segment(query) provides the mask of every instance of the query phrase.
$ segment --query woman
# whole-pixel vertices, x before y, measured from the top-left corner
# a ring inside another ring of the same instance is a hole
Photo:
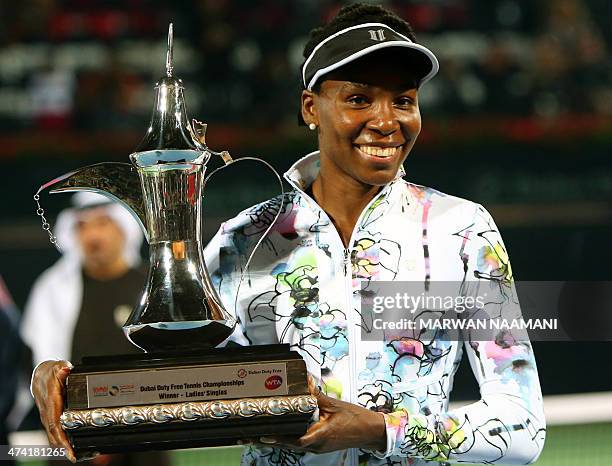
[[[378,6],[355,5],[344,8],[331,23],[313,31],[304,53],[301,117],[309,128],[318,132],[319,151],[300,159],[285,176],[295,189],[287,195],[253,207],[226,223],[206,249],[207,263],[224,302],[232,310],[240,273],[254,245],[279,208],[282,213],[251,262],[249,279],[239,288],[239,326],[232,338],[242,344],[289,343],[305,357],[319,406],[319,416],[302,438],[258,438],[245,449],[243,464],[426,464],[428,460],[484,463],[525,464],[535,460],[542,450],[545,432],[540,390],[534,358],[528,341],[513,341],[507,333],[488,341],[470,341],[464,347],[481,387],[481,401],[449,412],[448,399],[454,373],[463,353],[463,345],[449,340],[421,341],[400,332],[386,332],[381,340],[368,341],[369,326],[359,300],[361,285],[379,281],[456,282],[469,292],[481,282],[511,285],[511,271],[499,233],[488,213],[477,204],[403,181],[402,165],[421,129],[417,90],[437,72],[438,63],[432,52],[415,43],[409,24]],[[61,384],[70,370],[61,363],[44,363],[36,373],[34,391],[51,438],[65,445],[65,436],[57,427]]]

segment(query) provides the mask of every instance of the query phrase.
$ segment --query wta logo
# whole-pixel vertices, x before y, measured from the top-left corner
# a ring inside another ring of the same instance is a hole
[[[278,375],[272,375],[265,380],[265,385],[266,389],[270,390],[274,390],[279,388],[282,385],[283,381],[282,377]]]

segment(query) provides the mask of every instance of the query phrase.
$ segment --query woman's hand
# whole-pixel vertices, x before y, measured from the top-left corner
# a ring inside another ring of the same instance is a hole
[[[65,381],[70,372],[72,366],[66,361],[45,361],[37,367],[33,377],[32,386],[32,390],[40,415],[41,421],[46,431],[51,446],[65,448],[67,457],[71,462],[75,462],[75,456],[71,446],[65,433],[61,427],[60,420],[64,405]]]
[[[351,448],[360,448],[368,450],[384,451],[386,447],[386,435],[385,424],[383,415],[354,404],[338,400],[327,396],[320,392],[320,389],[314,387],[314,383],[309,378],[309,387],[311,392],[317,399],[319,410],[319,421],[311,425],[306,433],[301,438],[281,437],[261,437],[258,442],[267,446],[273,446],[317,453],[322,453]]]

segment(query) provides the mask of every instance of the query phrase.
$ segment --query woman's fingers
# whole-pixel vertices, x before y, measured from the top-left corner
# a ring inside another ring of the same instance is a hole
[[[53,370],[55,363],[49,361],[43,363],[37,367],[33,377],[32,387],[35,400],[38,409],[42,424],[46,431],[49,441],[52,446],[58,446],[54,435],[52,431],[49,427],[49,421],[53,419],[49,415],[48,399],[56,389],[54,379],[49,377]]]
[[[297,445],[302,449],[310,451],[318,451],[322,445],[323,441],[325,437],[326,427],[326,423],[322,422],[316,422],[310,426],[304,435],[297,440]]]
[[[61,447],[66,448],[66,455],[69,460],[75,462],[75,457],[74,452],[65,432],[61,427],[60,418],[63,411],[66,380],[70,373],[71,367],[65,364],[64,366],[56,368],[54,375],[58,389],[54,395],[51,405],[52,412],[54,423],[53,427],[55,436],[59,442]]]
[[[49,441],[52,446],[65,448],[67,458],[71,461],[75,462],[74,452],[63,429],[61,428],[60,419],[63,410],[64,402],[64,392],[66,379],[70,372],[71,366],[69,362],[65,361],[53,362],[49,361],[40,365],[34,374],[33,389],[35,400],[40,413],[41,421],[46,431]]]
[[[260,436],[255,444],[262,446],[272,446],[280,448],[286,448],[298,451],[304,451],[317,452],[317,443],[320,439],[321,426],[312,430],[312,426],[305,435],[301,437],[289,436]]]

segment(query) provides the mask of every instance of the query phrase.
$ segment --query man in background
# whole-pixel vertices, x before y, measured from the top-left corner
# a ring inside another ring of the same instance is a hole
[[[98,194],[81,192],[73,196],[74,207],[61,212],[56,223],[55,233],[58,247],[64,255],[36,280],[26,305],[21,331],[24,342],[31,347],[34,365],[48,359],[65,359],[77,363],[85,356],[124,354],[141,352],[123,335],[122,327],[138,300],[146,279],[146,271],[140,268],[140,248],[143,236],[140,227],[125,208]],[[151,452],[147,453],[116,455],[103,455],[92,460],[93,465],[155,465],[168,464],[167,453]]]

